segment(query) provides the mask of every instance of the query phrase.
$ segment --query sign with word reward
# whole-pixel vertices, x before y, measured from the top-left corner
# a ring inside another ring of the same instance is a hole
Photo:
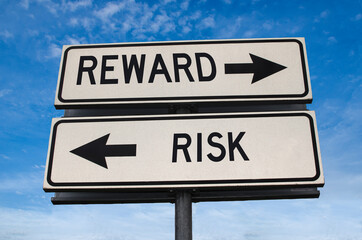
[[[55,104],[58,109],[76,107],[129,104],[189,103],[214,102],[243,102],[247,101],[270,102],[297,102],[310,103],[312,98],[304,38],[282,38],[275,39],[229,40],[131,43],[63,46]]]
[[[292,112],[276,112],[246,113],[145,116],[63,118],[53,119],[44,184],[44,191],[89,190],[105,189],[126,190],[192,188],[256,187],[295,186],[323,186],[324,183],[314,111],[294,111]]]

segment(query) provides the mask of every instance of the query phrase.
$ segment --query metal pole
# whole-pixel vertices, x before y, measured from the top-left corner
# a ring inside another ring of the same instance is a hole
[[[175,212],[175,240],[192,240],[192,206],[191,193],[187,191],[178,191],[177,193],[176,191]]]

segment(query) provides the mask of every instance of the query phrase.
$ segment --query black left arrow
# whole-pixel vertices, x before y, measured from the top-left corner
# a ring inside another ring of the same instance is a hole
[[[88,160],[98,165],[108,169],[105,157],[115,157],[132,156],[136,156],[136,144],[109,145],[106,145],[108,139],[111,134],[106,135],[88,143],[82,146],[70,151],[72,153]]]

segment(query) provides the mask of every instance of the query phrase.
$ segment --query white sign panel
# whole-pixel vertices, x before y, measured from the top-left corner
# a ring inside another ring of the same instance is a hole
[[[312,99],[304,38],[283,38],[275,39],[232,40],[208,41],[131,43],[117,44],[64,46],[60,68],[55,104],[56,108],[64,108],[78,106],[122,104],[169,103],[256,101],[296,101],[309,103]]]
[[[266,113],[195,115],[179,115],[85,118],[62,118],[53,120],[44,184],[44,190],[49,191],[80,189],[167,189],[188,187],[197,188],[211,188],[262,186],[320,186],[324,184],[314,112],[306,111],[296,112]]]

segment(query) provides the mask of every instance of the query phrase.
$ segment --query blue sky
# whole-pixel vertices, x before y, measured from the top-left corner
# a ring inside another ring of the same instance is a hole
[[[0,239],[88,239],[92,240],[115,239],[137,240],[142,239],[172,239],[174,235],[174,204],[89,205],[53,206],[50,201],[53,194],[43,192],[42,187],[51,120],[64,114],[53,107],[62,45],[71,44],[213,39],[305,37],[314,100],[307,108],[316,111],[324,173],[326,184],[319,199],[279,200],[236,202],[200,203],[193,205],[193,235],[196,240],[208,240],[305,239],[362,239],[362,72],[361,68],[362,42],[362,0],[299,1],[295,0],[277,1],[196,0],[122,1],[106,1],[84,0],[76,1],[34,0],[12,1],[0,0],[0,204]]]

